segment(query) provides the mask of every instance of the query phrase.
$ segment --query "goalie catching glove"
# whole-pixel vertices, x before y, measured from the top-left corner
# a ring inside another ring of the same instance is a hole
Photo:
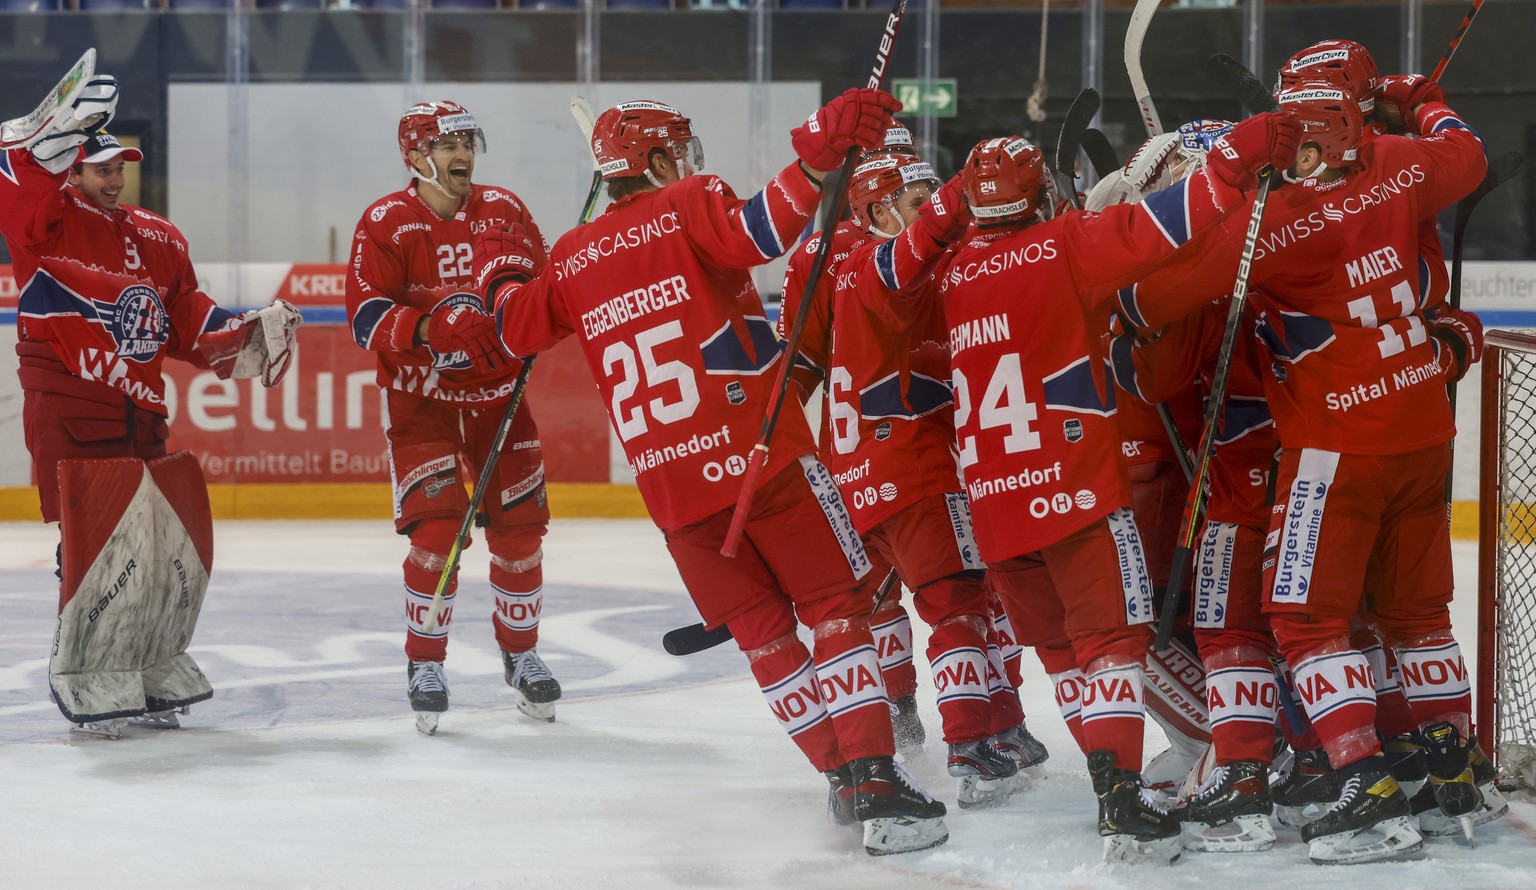
[[[196,348],[219,378],[259,378],[265,387],[273,387],[280,382],[290,366],[294,352],[297,328],[302,322],[302,315],[292,304],[282,300],[276,300],[262,310],[253,310],[226,321],[224,325],[199,337]]]
[[[43,168],[56,175],[68,170],[79,158],[79,148],[98,130],[106,127],[114,116],[119,94],[118,82],[114,76],[100,75],[91,78],[69,107],[50,122],[30,147],[32,154]]]
[[[901,103],[888,93],[877,89],[862,88],[848,90],[828,103],[791,132],[793,148],[802,163],[811,170],[823,173],[838,169],[849,148],[870,150],[882,147],[888,130],[893,126],[892,114],[902,109]]]

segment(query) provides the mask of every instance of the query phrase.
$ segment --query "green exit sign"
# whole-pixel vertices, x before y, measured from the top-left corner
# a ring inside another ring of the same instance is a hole
[[[915,79],[893,79],[893,94],[903,105],[902,115],[929,115],[937,117],[956,117],[958,91],[956,79],[944,78],[926,82]]]

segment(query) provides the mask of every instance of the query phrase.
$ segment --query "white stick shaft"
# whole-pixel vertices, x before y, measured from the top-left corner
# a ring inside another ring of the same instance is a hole
[[[1153,15],[1157,10],[1161,0],[1137,0],[1129,24],[1124,46],[1124,59],[1133,92],[1149,135],[1158,135],[1164,131],[1151,97],[1150,91],[1143,73],[1141,60],[1142,48]]]

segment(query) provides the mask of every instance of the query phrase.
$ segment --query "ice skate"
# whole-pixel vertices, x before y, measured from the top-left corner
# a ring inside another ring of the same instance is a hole
[[[1427,767],[1423,737],[1418,731],[1382,737],[1383,754],[1387,758],[1390,770],[1406,794],[1412,798],[1427,779]]]
[[[124,721],[120,718],[97,721],[85,721],[71,725],[70,732],[72,736],[113,740],[120,738]]]
[[[854,808],[854,799],[855,793],[850,763],[824,773],[829,783],[828,806],[827,815],[829,821],[838,826],[847,826],[857,824]]]
[[[921,753],[926,740],[926,733],[918,713],[915,695],[908,695],[894,700],[889,703],[893,733],[897,749],[903,761],[909,762]]]
[[[505,680],[514,692],[518,710],[530,717],[547,722],[554,722],[556,718],[554,703],[560,699],[562,692],[559,682],[555,679],[534,648],[520,653],[502,652]]]
[[[127,718],[127,724],[156,729],[179,729],[180,726],[177,709],[167,709],[165,710],[148,712]],[[181,712],[186,712],[187,708],[181,708]]]
[[[1290,757],[1277,762],[1277,777],[1270,782],[1270,794],[1275,807],[1275,818],[1281,825],[1297,829],[1318,818],[1327,807],[1339,799],[1342,788],[1341,780],[1329,763],[1326,752],[1319,750],[1293,751]]]
[[[435,735],[441,713],[446,712],[449,706],[448,690],[441,662],[424,661],[408,663],[408,696],[412,709],[416,715],[415,725],[418,731],[429,736]]]
[[[1316,864],[1352,864],[1396,858],[1421,850],[1423,845],[1422,836],[1412,824],[1409,802],[1386,766],[1385,759],[1377,757],[1375,765],[1365,766],[1344,778],[1340,800],[1320,817],[1304,826],[1301,831],[1302,839],[1309,844],[1309,857]]]
[[[1088,766],[1094,789],[1099,801],[1099,834],[1104,837],[1103,858],[1105,862],[1146,863],[1170,863],[1178,859],[1182,851],[1179,821],[1155,801],[1149,790],[1143,787],[1140,774],[1133,770],[1116,768],[1112,752],[1101,749],[1088,753]]]
[[[1473,737],[1459,754],[1447,754],[1434,742],[1428,743],[1429,780],[1410,800],[1412,812],[1419,817],[1419,828],[1422,834],[1433,837],[1450,837],[1461,835],[1472,843],[1474,827],[1495,821],[1508,813],[1508,802],[1495,784],[1496,769],[1483,753]],[[1455,809],[1463,809],[1470,795],[1460,786],[1468,778],[1480,797],[1477,806],[1469,811],[1457,813]],[[1451,781],[1437,780],[1436,773],[1442,771],[1449,773],[1463,756],[1468,767]],[[1426,734],[1444,726],[1459,739],[1459,733],[1447,723],[1428,728]],[[1453,798],[1452,809],[1448,810],[1441,801],[1442,794]]]
[[[1204,784],[1175,813],[1180,819],[1183,845],[1186,849],[1205,852],[1256,852],[1270,849],[1277,838],[1270,820],[1272,807],[1266,766],[1254,761],[1239,761],[1217,767]]]
[[[944,821],[946,810],[943,804],[930,797],[910,774],[891,757],[875,756],[854,760],[849,765],[854,783],[854,815],[863,825],[863,841],[867,853],[875,856],[917,851],[940,845],[948,841],[949,833]]]
[[[1014,759],[993,746],[990,738],[949,745],[948,774],[960,780],[956,802],[963,809],[981,808],[1001,805],[1018,789],[1019,765]]]
[[[1049,758],[1049,753],[1045,745],[1029,732],[1025,723],[1021,721],[1019,725],[1003,731],[992,737],[991,743],[995,748],[1011,758],[1018,764],[1021,772],[1033,779],[1042,779],[1048,777],[1044,765]]]

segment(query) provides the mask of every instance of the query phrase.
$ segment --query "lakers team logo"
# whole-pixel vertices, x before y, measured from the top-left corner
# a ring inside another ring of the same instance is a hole
[[[168,327],[167,316],[158,292],[154,288],[141,284],[128,287],[117,297],[107,326],[116,344],[116,353],[123,358],[139,362],[147,362],[159,353],[161,346],[168,340]]]

